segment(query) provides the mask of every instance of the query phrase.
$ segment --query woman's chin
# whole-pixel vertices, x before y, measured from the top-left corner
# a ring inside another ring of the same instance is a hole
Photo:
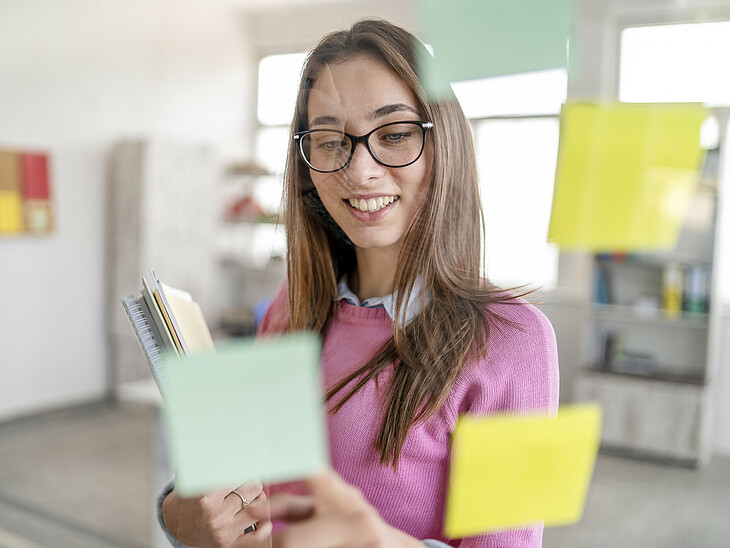
[[[399,239],[395,237],[384,235],[378,235],[348,234],[348,236],[355,246],[356,248],[364,250],[370,250],[381,249],[385,250],[399,244]]]

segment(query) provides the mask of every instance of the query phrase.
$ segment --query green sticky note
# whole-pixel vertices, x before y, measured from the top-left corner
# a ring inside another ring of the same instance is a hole
[[[595,404],[561,407],[557,417],[537,416],[518,416],[460,417],[453,435],[451,470],[446,512],[445,532],[448,537],[457,538],[523,526],[542,521],[547,525],[560,525],[577,522],[582,515],[599,445],[601,425],[601,409]]]
[[[224,488],[233,488],[248,480],[256,478],[268,483],[297,480],[325,470],[328,466],[328,454],[320,373],[321,344],[318,337],[310,334],[296,334],[273,339],[237,342],[219,348],[215,354],[198,355],[188,359],[171,360],[166,366],[166,422],[172,463],[176,471],[176,489],[184,496],[192,496]]]
[[[560,141],[551,218],[548,239],[566,249],[584,249],[594,251],[672,250],[675,246],[698,178],[703,154],[700,144],[700,127],[707,114],[701,104],[615,104],[571,103],[564,105],[561,116]]]
[[[436,99],[444,94],[451,82],[568,67],[568,40],[573,28],[572,0],[420,0],[424,42],[433,48],[433,57],[422,52],[419,61],[422,80],[429,96]]]

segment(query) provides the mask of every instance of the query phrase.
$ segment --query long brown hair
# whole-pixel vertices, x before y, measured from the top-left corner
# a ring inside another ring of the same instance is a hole
[[[306,130],[308,94],[323,67],[365,55],[383,63],[411,89],[428,121],[433,122],[433,163],[424,201],[404,239],[394,281],[396,296],[392,338],[385,342],[372,358],[329,390],[328,401],[354,380],[358,382],[333,406],[334,413],[362,387],[392,363],[395,371],[387,390],[386,401],[376,445],[382,463],[396,466],[407,434],[413,424],[434,414],[444,402],[466,362],[485,353],[494,316],[487,305],[499,301],[515,301],[513,296],[488,284],[480,275],[481,244],[484,231],[474,147],[468,123],[455,97],[429,102],[418,77],[418,65],[425,48],[412,34],[387,22],[373,19],[358,22],[349,30],[329,34],[310,52],[303,70],[291,132]],[[299,156],[292,139],[285,177],[285,219],[288,244],[287,258],[289,311],[287,331],[307,329],[324,334],[337,305],[337,279],[352,272],[356,266],[354,246],[323,206],[310,177],[309,170]],[[420,292],[420,312],[406,324],[405,317],[407,301],[418,277],[425,290]]]

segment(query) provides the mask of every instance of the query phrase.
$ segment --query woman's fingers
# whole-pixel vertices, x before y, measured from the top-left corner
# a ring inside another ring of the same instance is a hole
[[[235,490],[237,491],[246,498],[251,501],[261,494],[263,491],[263,485],[258,479],[245,482],[239,486]]]
[[[308,518],[314,513],[314,503],[312,497],[281,493],[273,496],[267,505],[260,505],[252,506],[250,514],[261,519],[265,519],[289,521],[293,522]]]
[[[256,531],[245,534],[236,539],[230,546],[230,548],[271,548],[271,534],[273,526],[271,521],[259,521]]]
[[[363,507],[368,507],[367,503],[359,490],[347,483],[331,469],[316,476],[311,477],[306,480],[307,487],[315,502],[317,513],[328,513],[332,512],[336,513],[344,511],[357,509]]]
[[[274,548],[350,548],[360,546],[388,546],[392,545],[388,527],[375,510],[365,499],[359,490],[343,481],[336,473],[329,471],[306,480],[311,496],[276,495],[270,500],[271,518],[289,521],[288,527],[275,533],[272,538]]]
[[[369,545],[368,541],[370,537],[364,529],[364,520],[366,516],[356,513],[351,514],[331,514],[317,517],[292,524],[272,535],[272,548],[351,548],[362,545]]]
[[[242,511],[262,495],[264,495],[263,486],[259,480],[253,480],[244,483],[228,493],[225,498],[236,501],[236,512]]]
[[[239,506],[236,512],[230,519],[231,527],[240,533],[242,533],[252,525],[257,523],[257,532],[259,525],[266,521],[269,521],[268,512],[268,501],[265,493],[261,492],[256,498],[243,509],[240,506],[240,500],[234,493],[232,496],[239,500]],[[253,533],[246,533],[247,536]]]
[[[332,470],[327,470],[317,475],[308,478],[305,482],[310,493],[319,503],[330,503],[337,506],[342,502],[349,500],[359,494],[359,491],[342,480],[338,474]]]
[[[215,492],[204,495],[198,499],[201,520],[198,536],[202,540],[208,540],[205,544],[228,546],[231,542],[235,542],[252,524],[257,523],[259,519],[250,515],[248,509],[254,505],[266,505],[267,500],[260,481],[251,481],[243,484],[233,491],[228,490]],[[263,533],[255,535],[259,537],[271,534],[263,527]],[[254,533],[247,533],[246,536]]]

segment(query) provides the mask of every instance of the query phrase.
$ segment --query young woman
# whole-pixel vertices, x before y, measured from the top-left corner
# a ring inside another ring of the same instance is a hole
[[[167,527],[180,542],[203,546],[256,546],[270,538],[271,519],[291,522],[272,535],[275,547],[420,546],[503,547],[541,546],[542,525],[448,541],[442,533],[449,464],[449,439],[459,415],[538,411],[554,414],[558,404],[558,365],[554,333],[545,315],[510,292],[493,287],[480,276],[482,221],[475,156],[468,123],[456,99],[429,101],[418,76],[419,49],[425,47],[404,30],[381,20],[367,20],[325,37],[310,54],[302,74],[286,174],[287,283],[275,297],[259,329],[262,336],[307,329],[323,336],[322,375],[327,402],[330,455],[334,472],[307,481],[306,492],[297,494],[275,492],[268,501],[259,484],[194,499],[180,499],[173,490],[163,494],[162,516]],[[256,521],[258,530],[242,535]]]

